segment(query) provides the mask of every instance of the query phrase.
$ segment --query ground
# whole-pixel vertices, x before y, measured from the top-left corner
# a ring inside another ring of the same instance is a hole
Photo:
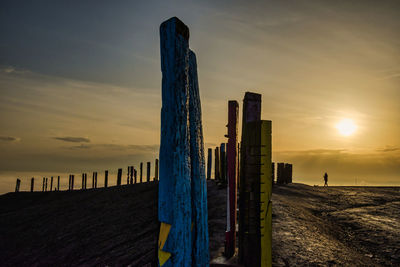
[[[156,256],[156,244],[158,236],[157,211],[157,183],[145,183],[134,185],[97,189],[54,192],[30,192],[11,193],[0,196],[0,252],[1,266],[74,266],[78,265],[91,266],[151,266]],[[400,266],[400,187],[315,187],[299,184],[292,184],[283,186],[275,186],[273,190],[273,266]],[[220,189],[211,179],[208,183],[210,253],[213,259],[223,254],[226,219],[226,189]]]

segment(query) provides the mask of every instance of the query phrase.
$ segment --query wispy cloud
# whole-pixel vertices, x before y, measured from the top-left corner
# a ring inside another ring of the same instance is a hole
[[[53,137],[53,139],[62,141],[67,142],[82,143],[80,142],[89,143],[90,141],[90,139],[89,138],[81,137]]]
[[[395,146],[391,146],[387,145],[386,147],[382,148],[375,149],[377,150],[375,151],[382,152],[389,152],[400,151],[400,147]]]
[[[16,137],[8,136],[0,136],[0,141],[9,142],[16,142],[20,141],[20,138]]]

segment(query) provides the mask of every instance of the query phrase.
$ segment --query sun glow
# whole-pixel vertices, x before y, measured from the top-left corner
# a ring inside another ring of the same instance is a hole
[[[353,120],[349,119],[343,119],[335,125],[341,135],[345,136],[349,136],[353,134],[356,131],[357,127]]]

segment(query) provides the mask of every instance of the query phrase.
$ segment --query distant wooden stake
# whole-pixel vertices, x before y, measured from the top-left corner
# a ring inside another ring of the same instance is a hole
[[[138,183],[137,182],[137,171],[138,170],[134,169],[134,184]]]
[[[130,166],[130,174],[129,172],[130,179],[129,184],[133,184],[133,174],[134,166]]]
[[[108,184],[108,170],[105,170],[105,174],[104,187],[107,188]]]
[[[45,184],[45,177],[43,177],[42,191],[43,192],[44,192]]]
[[[147,182],[150,182],[150,178],[151,164],[150,162],[147,162],[147,174],[146,178]]]
[[[155,175],[154,177],[155,181],[158,181],[159,169],[159,160],[157,159],[155,159]]]
[[[208,148],[208,152],[207,167],[207,180],[210,180],[211,178],[212,162],[212,148]]]
[[[29,191],[33,192],[34,190],[34,177],[32,177],[31,180],[31,190]]]
[[[46,176],[45,183],[45,192],[47,192],[48,179]]]
[[[60,189],[60,176],[58,176],[57,179],[57,191],[61,190]]]
[[[220,177],[220,171],[219,154],[219,147],[216,147],[215,150],[215,160],[214,169],[215,167],[214,175],[214,179],[217,181],[219,181]]]
[[[129,178],[130,172],[130,166],[128,166],[127,171],[127,183],[125,184],[129,185],[129,180],[130,176]]]
[[[122,168],[120,168],[118,169],[117,180],[117,186],[120,186],[121,184],[122,172]]]
[[[71,190],[75,189],[74,188],[74,175],[71,175]]]
[[[142,179],[143,169],[143,162],[141,162],[140,165],[140,183],[142,183]]]
[[[50,191],[52,191],[53,185],[53,176],[51,176],[50,189]]]

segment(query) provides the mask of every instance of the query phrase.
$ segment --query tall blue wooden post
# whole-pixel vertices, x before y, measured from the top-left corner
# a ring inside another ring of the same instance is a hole
[[[192,220],[191,197],[191,179],[188,118],[189,114],[189,90],[188,86],[189,56],[189,28],[181,21],[175,17],[162,23],[160,27],[160,35],[162,82],[161,138],[159,155],[160,161],[160,169],[158,217],[160,222],[159,249],[159,266],[191,266],[192,256],[191,227]]]
[[[207,187],[205,171],[205,162],[201,111],[201,106],[198,81],[196,56],[194,52],[190,50],[189,53],[189,114],[190,136],[190,149],[191,171],[191,186],[192,208],[192,222],[193,226],[192,235],[193,239],[192,258],[192,266],[204,267],[209,265],[209,248],[208,225],[207,198]]]

